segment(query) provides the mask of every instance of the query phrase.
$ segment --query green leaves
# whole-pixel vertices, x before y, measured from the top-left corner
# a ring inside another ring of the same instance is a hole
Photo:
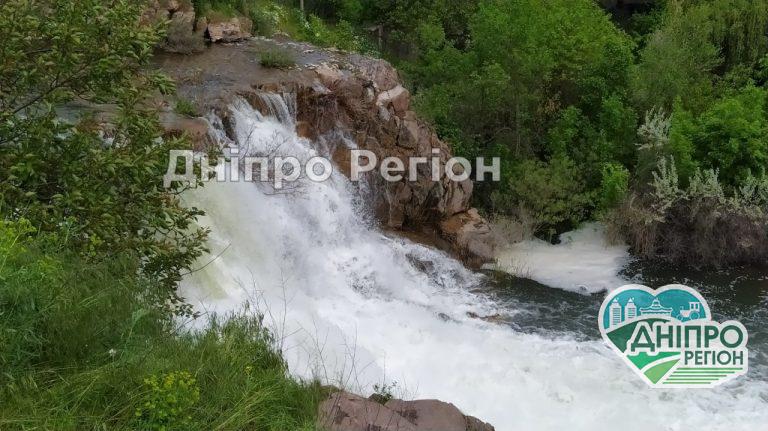
[[[143,272],[169,288],[169,296],[180,275],[204,249],[205,231],[191,226],[200,210],[183,207],[175,196],[176,190],[165,190],[160,187],[166,169],[169,148],[184,149],[181,141],[163,142],[157,116],[147,102],[154,92],[168,93],[173,91],[173,83],[167,76],[146,69],[159,35],[156,29],[140,23],[142,2],[122,0],[105,3],[99,0],[10,0],[0,5],[0,31],[6,36],[0,44],[0,210],[4,218],[26,217],[42,232],[58,232],[66,219],[66,245],[91,259],[103,259],[118,253],[134,254],[143,264]],[[79,107],[65,104],[74,100],[106,103],[110,124],[100,124],[91,116],[78,114]],[[67,117],[80,116],[80,120],[65,122],[58,117],[64,111]]]

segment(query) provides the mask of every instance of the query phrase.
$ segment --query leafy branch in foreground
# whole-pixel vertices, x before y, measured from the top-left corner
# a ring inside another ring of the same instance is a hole
[[[107,2],[99,0],[10,0],[0,5],[0,31],[4,36],[0,51],[0,212],[5,219],[27,218],[41,232],[64,231],[69,246],[92,258],[132,253],[140,260],[144,274],[162,282],[174,299],[172,288],[179,279],[179,274],[203,253],[206,231],[193,225],[201,210],[182,207],[177,196],[183,185],[167,190],[163,189],[161,179],[167,168],[168,150],[188,147],[184,140],[164,140],[156,113],[148,101],[158,93],[168,93],[174,89],[168,77],[148,70],[149,60],[162,32],[140,22],[141,2],[122,0]],[[81,107],[103,102],[99,119]]]

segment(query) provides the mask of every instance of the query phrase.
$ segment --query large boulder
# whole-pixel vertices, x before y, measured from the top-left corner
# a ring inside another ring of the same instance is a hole
[[[477,267],[485,263],[492,262],[495,258],[495,248],[497,244],[497,238],[487,221],[479,215],[476,209],[472,208],[467,211],[456,214],[440,222],[439,229],[442,236],[453,244],[462,258],[471,266]]]
[[[374,398],[369,400],[346,392],[335,392],[320,404],[318,420],[321,428],[328,431],[495,431],[494,427],[474,417],[465,415],[453,404],[435,400],[423,400],[407,401],[392,399],[383,404]]]
[[[234,17],[227,19],[209,19],[206,32],[209,39],[213,42],[221,42],[228,43],[241,41],[250,38],[253,26],[252,21],[245,17]]]
[[[337,392],[321,403],[319,407],[318,422],[322,430],[331,431],[418,431],[416,427],[396,412],[378,403],[347,392]]]
[[[410,92],[402,86],[398,84],[397,86],[389,90],[381,92],[378,97],[376,102],[378,107],[386,109],[393,109],[395,114],[402,118],[404,117],[410,106]]]

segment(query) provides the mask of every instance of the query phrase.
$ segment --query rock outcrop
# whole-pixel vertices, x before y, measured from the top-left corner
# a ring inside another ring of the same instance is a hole
[[[371,150],[376,156],[379,163],[390,156],[399,159],[406,168],[414,158],[425,158],[429,162],[417,165],[417,178],[413,181],[407,177],[398,182],[384,182],[379,175],[369,177],[375,188],[381,191],[374,198],[374,206],[380,219],[392,228],[420,229],[425,226],[436,227],[443,237],[451,242],[460,256],[473,267],[494,259],[495,240],[489,225],[470,205],[473,186],[471,179],[453,181],[445,173],[445,163],[452,156],[449,146],[438,138],[434,130],[410,109],[410,93],[402,86],[396,70],[386,61],[359,57],[348,64],[349,69],[343,70],[328,64],[323,64],[315,69],[316,79],[314,83],[299,89],[298,106],[299,121],[312,128],[314,135],[322,135],[340,127],[352,136],[360,149]],[[347,154],[333,154],[336,161],[347,161],[351,157]],[[432,158],[438,158],[437,175],[433,175]],[[339,145],[337,152],[348,153],[350,149]]]
[[[206,29],[206,35],[211,42],[221,42],[228,43],[241,41],[251,37],[251,34],[253,25],[250,19],[243,17],[232,17],[227,19],[205,21]]]
[[[329,431],[494,431],[494,427],[472,416],[465,415],[452,404],[436,400],[424,400],[406,401],[394,399],[388,401],[384,404],[352,394],[345,392],[335,392],[319,405],[319,421],[320,428]]]
[[[204,16],[198,18],[190,0],[152,0],[144,10],[141,20],[149,24],[166,23],[166,36],[160,44],[159,48],[167,52],[189,54],[202,52],[206,47],[206,42],[217,42],[228,43],[241,41],[252,37],[252,30],[253,24],[249,18],[243,17],[220,18],[210,19]]]
[[[183,58],[169,57],[160,66],[179,80],[179,92],[189,100],[199,101],[202,111],[213,109],[226,118],[228,103],[235,97],[244,97],[257,109],[267,113],[260,93],[294,94],[298,134],[316,141],[320,138],[325,142],[323,151],[329,150],[339,169],[348,176],[352,149],[342,140],[353,141],[357,149],[372,151],[379,166],[388,158],[398,159],[406,169],[400,181],[385,181],[377,169],[365,175],[369,192],[366,196],[378,219],[390,229],[421,233],[439,238],[433,245],[450,244],[449,249],[471,266],[477,267],[494,258],[494,236],[489,225],[470,205],[473,189],[472,180],[454,181],[445,172],[446,163],[452,156],[450,146],[440,140],[433,128],[412,110],[410,92],[404,88],[396,70],[386,61],[357,55],[323,50],[309,45],[252,38],[238,46],[213,45],[202,54]],[[258,53],[276,49],[290,51],[296,59],[296,67],[286,71],[264,68],[259,63]],[[420,158],[424,161],[415,164],[415,178],[409,178],[409,165]],[[193,76],[188,75],[195,70],[200,71]]]

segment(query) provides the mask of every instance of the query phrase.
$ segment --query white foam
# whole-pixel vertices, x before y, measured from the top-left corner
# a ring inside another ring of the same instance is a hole
[[[209,211],[203,222],[213,229],[211,244],[213,259],[200,259],[205,267],[183,281],[183,294],[203,310],[225,312],[239,309],[246,300],[256,301],[267,312],[267,320],[277,331],[292,374],[303,377],[319,377],[367,394],[375,383],[398,381],[397,396],[441,399],[452,402],[464,411],[493,423],[498,431],[525,430],[587,430],[620,428],[624,431],[657,430],[760,430],[768,422],[767,383],[743,381],[732,387],[701,391],[667,391],[648,389],[603,343],[543,338],[466,316],[468,312],[484,315],[506,312],[484,296],[470,292],[481,279],[444,254],[402,239],[390,239],[365,223],[354,202],[354,189],[342,175],[335,175],[326,183],[308,183],[301,195],[270,195],[256,185],[247,183],[212,183],[185,196],[187,200]],[[313,153],[312,145],[276,121],[264,118],[242,103],[233,111],[238,134],[257,149],[277,132],[289,138],[287,148],[301,155]]]
[[[562,234],[560,238],[560,243],[555,245],[539,239],[529,240],[510,245],[498,254],[497,269],[521,277],[531,279],[548,286],[584,293],[593,293],[618,288],[628,282],[618,274],[630,260],[628,245],[607,245],[603,226],[598,223],[589,223],[577,230]]]

